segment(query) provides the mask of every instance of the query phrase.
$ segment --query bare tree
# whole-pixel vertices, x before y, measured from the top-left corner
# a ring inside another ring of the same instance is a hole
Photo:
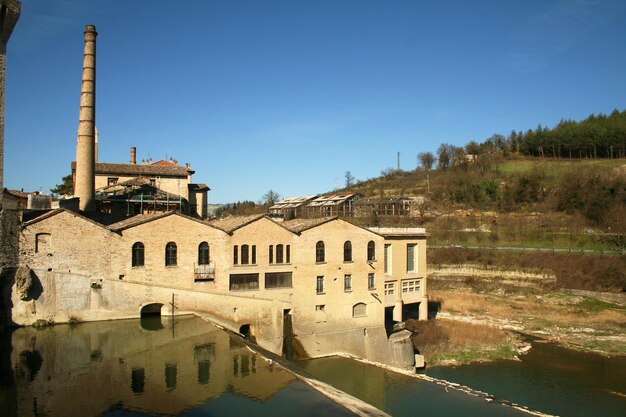
[[[348,188],[354,185],[355,181],[355,177],[352,175],[350,171],[346,171],[345,176],[345,187]]]
[[[270,206],[274,205],[280,199],[280,195],[276,192],[270,189],[265,193],[262,197],[263,200],[265,205]]]
[[[418,161],[419,163],[425,170],[429,171],[431,170],[433,166],[435,161],[435,157],[433,153],[431,152],[420,152],[417,156]]]

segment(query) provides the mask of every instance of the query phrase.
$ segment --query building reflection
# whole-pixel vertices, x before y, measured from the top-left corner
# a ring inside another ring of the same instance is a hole
[[[87,323],[71,326],[55,326],[42,329],[21,328],[13,332],[11,359],[17,393],[17,416],[50,415],[106,415],[109,410],[121,408],[130,411],[151,414],[177,414],[217,398],[228,392],[257,401],[264,401],[294,380],[293,376],[281,370],[272,369],[270,364],[227,333],[196,318],[176,318],[174,333],[169,318],[163,320],[162,329],[146,328],[138,320]]]

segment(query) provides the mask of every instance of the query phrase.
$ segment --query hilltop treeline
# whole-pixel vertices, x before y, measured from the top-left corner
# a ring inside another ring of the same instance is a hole
[[[562,120],[552,129],[540,125],[535,129],[530,129],[525,132],[518,132],[514,130],[507,136],[495,134],[480,143],[471,140],[462,148],[445,143],[439,146],[436,156],[428,152],[418,154],[418,162],[425,168],[429,169],[437,162],[436,167],[442,169],[468,161],[472,161],[482,155],[500,151],[505,158],[514,154],[534,157],[567,158],[571,159],[594,158],[626,158],[626,111],[615,110],[608,116],[602,114],[590,116],[579,122],[571,120]]]
[[[551,129],[540,125],[534,130],[529,130],[524,133],[513,132],[509,135],[508,142],[512,150],[529,156],[563,158],[626,158],[626,110],[621,112],[615,110],[608,116],[602,114],[590,116],[579,122],[571,120],[563,120]]]

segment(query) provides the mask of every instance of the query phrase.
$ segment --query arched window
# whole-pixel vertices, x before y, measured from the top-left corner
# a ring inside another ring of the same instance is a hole
[[[283,254],[284,248],[283,250],[284,246],[282,244],[278,244],[277,246],[276,244],[276,263],[281,264],[283,263],[284,259],[284,252]]]
[[[325,251],[324,242],[322,241],[318,241],[316,245],[316,262],[325,262]]]
[[[165,266],[176,266],[177,264],[177,246],[174,242],[170,242],[166,244],[165,253]]]
[[[144,266],[144,244],[141,242],[137,242],[133,244],[132,249],[132,267],[135,267]]]
[[[241,263],[242,265],[249,264],[249,245],[242,245],[241,248]]]
[[[344,262],[351,262],[352,260],[352,245],[350,241],[346,241],[344,244],[343,258]]]
[[[209,244],[206,242],[201,242],[198,248],[198,265],[208,265],[210,262],[210,257]]]
[[[367,316],[367,307],[365,303],[358,303],[353,306],[353,317],[362,317]]]
[[[374,261],[375,259],[375,242],[373,241],[369,241],[367,247],[367,260],[370,261]]]

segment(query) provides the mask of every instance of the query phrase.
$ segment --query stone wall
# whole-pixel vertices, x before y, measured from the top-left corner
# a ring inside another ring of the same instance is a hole
[[[11,290],[15,281],[15,273],[19,264],[19,240],[20,218],[20,212],[12,210],[0,210],[0,327],[4,326],[7,322],[12,304],[11,299]]]

